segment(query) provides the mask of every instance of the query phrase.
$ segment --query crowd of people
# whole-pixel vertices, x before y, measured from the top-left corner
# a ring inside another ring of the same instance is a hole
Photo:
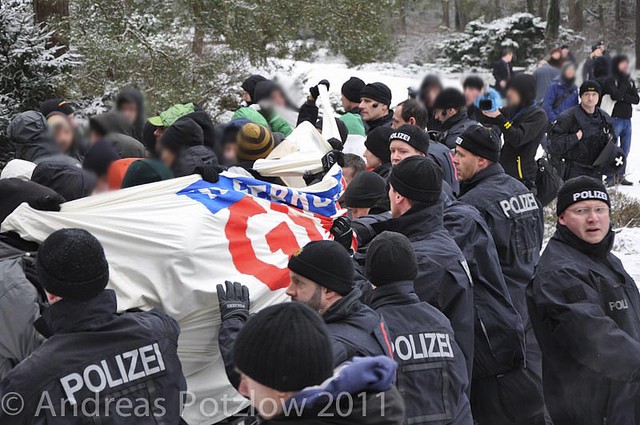
[[[216,282],[221,320],[218,343],[229,382],[252,406],[225,419],[225,423],[533,425],[640,424],[640,294],[632,278],[611,251],[615,235],[610,222],[611,200],[606,186],[631,183],[625,177],[625,160],[630,148],[632,107],[640,101],[626,55],[609,56],[604,43],[597,43],[583,67],[583,81],[577,85],[577,65],[567,45],[553,50],[532,75],[512,70],[513,51],[505,48],[493,71],[493,86],[478,75],[466,75],[461,90],[444,86],[436,75],[430,75],[402,101],[394,104],[389,86],[350,77],[340,88],[343,111],[335,120],[340,136],[327,140],[332,149],[322,159],[322,171],[303,176],[311,185],[338,163],[346,186],[340,202],[349,215],[334,220],[331,240],[310,242],[289,258],[290,283],[285,292],[292,302],[275,305],[251,314],[251,293],[241,282]],[[12,232],[0,233],[0,424],[145,423],[181,425],[181,397],[187,387],[177,353],[179,324],[160,310],[118,312],[115,292],[107,288],[109,265],[100,242],[84,229],[61,229],[39,245]],[[319,102],[321,86],[332,89],[327,79],[310,88],[305,102],[297,108],[277,82],[253,74],[242,83],[242,103],[229,122],[215,125],[206,111],[194,103],[176,104],[147,120],[142,92],[130,87],[119,92],[111,111],[89,118],[88,133],[75,122],[73,104],[63,99],[44,100],[39,111],[23,111],[11,121],[6,134],[17,150],[0,177],[0,223],[24,202],[39,210],[58,211],[63,203],[97,194],[194,174],[214,184],[225,171],[283,185],[281,178],[262,176],[254,167],[305,121],[322,130]],[[556,232],[542,251],[544,223],[539,148],[564,183],[556,189]],[[77,412],[77,407],[93,397],[103,409],[97,418]],[[138,405],[141,399],[151,406],[140,415],[123,413],[117,408]],[[355,137],[362,145],[362,155],[342,151]],[[44,393],[52,400],[64,400],[41,406]]]

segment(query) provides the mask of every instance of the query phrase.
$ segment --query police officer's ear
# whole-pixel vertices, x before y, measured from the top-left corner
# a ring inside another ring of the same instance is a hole
[[[565,213],[565,211],[558,216],[558,221],[561,225],[566,226],[566,220],[564,219]]]

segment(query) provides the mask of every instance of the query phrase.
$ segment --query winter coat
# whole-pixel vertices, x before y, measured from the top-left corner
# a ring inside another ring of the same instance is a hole
[[[359,111],[357,108],[344,114],[337,118],[344,122],[348,130],[348,134],[360,135],[361,136],[366,136],[365,125],[359,113]]]
[[[38,165],[34,170],[32,177],[32,181],[39,184],[54,190],[59,194],[67,201],[71,201],[89,196],[92,194],[96,186],[97,178],[93,173],[78,167],[59,162],[48,161]]]
[[[618,70],[618,66],[622,59],[621,57],[614,57],[612,64],[612,75],[604,80],[603,94],[609,94],[615,103],[611,116],[612,118],[627,119],[631,119],[633,110],[632,105],[640,103],[640,98],[638,94],[638,90],[634,81],[630,76],[621,74]]]
[[[543,237],[544,223],[541,209],[535,197],[523,184],[506,174],[500,164],[493,164],[478,173],[470,180],[461,184],[461,193],[459,201],[472,205],[482,214],[493,236],[505,281],[513,303],[526,327],[528,320],[525,298],[525,288],[533,276],[535,266],[538,260]]]
[[[636,284],[627,273],[619,259],[611,253],[614,237],[613,231],[599,244],[587,244],[560,224],[555,234],[549,242],[536,269],[536,274],[527,291],[527,298],[536,335],[543,353],[544,391],[548,410],[555,424],[599,425],[604,424],[640,424],[640,325],[640,297]]]
[[[364,122],[364,126],[367,134],[377,127],[391,127],[393,122],[393,111],[389,109],[389,113],[387,115],[376,120],[372,120]]]
[[[535,188],[535,184],[538,167],[535,158],[538,148],[547,130],[547,117],[543,109],[535,106],[531,106],[515,110],[511,108],[503,108],[502,114],[489,121],[493,124],[499,126],[503,136],[504,142],[501,152],[500,162],[507,174],[521,181],[529,188]]]
[[[512,77],[513,73],[513,67],[511,62],[505,62],[504,60],[500,59],[493,65],[492,72],[495,82],[494,87],[503,97],[507,89],[501,87],[500,84],[501,81],[508,81]]]
[[[442,123],[442,130],[437,141],[445,145],[450,149],[454,149],[457,145],[456,140],[466,129],[473,125],[477,125],[478,123],[468,117],[466,112],[460,112]]]
[[[71,165],[78,166],[80,162],[63,154],[55,143],[44,116],[38,112],[34,111],[28,111],[19,114],[12,120],[7,129],[7,138],[16,145],[15,159],[20,159],[38,164],[45,161],[53,160]]]
[[[443,206],[440,202],[422,209],[413,209],[401,216],[390,220],[371,224],[372,231],[376,234],[386,231],[398,232],[408,237],[416,253],[418,264],[418,276],[415,282],[415,291],[419,298],[437,308],[447,316],[455,332],[457,342],[465,355],[467,370],[471,380],[474,348],[474,331],[473,306],[473,296],[471,280],[464,256],[443,225]]]
[[[564,160],[564,169],[562,176],[565,180],[576,176],[587,175],[596,178],[601,178],[612,162],[608,160],[604,167],[593,167],[594,163],[614,136],[613,122],[607,113],[596,107],[594,114],[587,114],[582,107],[578,105],[560,114],[552,127],[549,139],[548,150],[551,155]],[[579,129],[583,132],[582,139],[578,139],[576,134]]]
[[[252,105],[252,107],[244,107],[240,108],[233,114],[232,119],[245,118],[274,132],[278,132],[284,134],[286,136],[290,135],[293,130],[290,124],[275,113],[266,118],[258,111],[259,107],[258,105]]]
[[[40,415],[34,422],[49,424],[81,424],[87,421],[80,408],[85,400],[98,398],[100,409],[110,408],[109,412],[100,414],[103,424],[138,424],[145,421],[133,413],[133,408],[145,402],[149,408],[147,420],[160,424],[177,424],[180,416],[180,392],[187,389],[177,352],[179,328],[175,320],[155,309],[148,312],[116,314],[116,296],[112,290],[107,290],[87,301],[60,300],[46,309],[36,323],[36,329],[49,339],[12,370],[0,384],[0,397],[13,392],[19,394],[25,403],[21,413],[11,417],[0,409],[0,422],[4,425],[32,424],[43,392],[49,396],[51,409],[40,409]],[[115,404],[132,406],[129,417],[115,414]],[[165,409],[165,415],[153,417],[155,402]],[[72,402],[78,406],[78,415],[73,416]],[[63,416],[61,410],[63,405],[67,414]],[[123,398],[129,401],[122,403],[116,401]]]
[[[134,131],[133,125],[121,114],[115,111],[111,111],[109,112],[97,115],[90,118],[90,129],[100,134],[105,136],[111,133],[117,133],[133,137]]]
[[[549,123],[553,123],[561,113],[577,105],[579,100],[577,86],[574,84],[569,85],[559,77],[549,87],[544,96],[542,106],[545,111]]]
[[[285,402],[284,411],[290,412],[262,422],[265,425],[293,424],[316,425],[400,425],[405,424],[405,409],[402,395],[394,385],[396,369],[396,363],[387,357],[377,357],[356,358],[335,371],[334,376],[320,385],[309,387],[295,394]]]
[[[557,79],[560,75],[560,68],[552,66],[548,64],[544,64],[536,69],[533,73],[536,81],[536,93],[535,100],[538,105],[543,102],[546,92],[556,78]]]
[[[468,397],[469,381],[464,357],[455,339],[454,333],[448,318],[434,307],[420,300],[414,291],[414,284],[410,280],[381,285],[371,293],[370,306],[384,317],[388,326],[394,350],[394,359],[398,364],[398,388],[405,402],[406,412],[406,424],[425,424],[438,423],[456,425],[473,425]]]
[[[121,159],[130,158],[146,158],[146,150],[143,144],[134,138],[120,133],[111,133],[104,137],[104,138],[114,149],[118,154]]]
[[[390,162],[388,163],[384,163],[380,165],[373,170],[373,172],[377,174],[386,180],[388,180],[391,171],[392,165]]]
[[[34,252],[26,252],[3,241],[0,244],[0,319],[3,325],[0,329],[0,381],[7,375],[9,371],[30,355],[45,340],[35,329],[32,325],[40,315],[41,311],[47,304],[45,295],[39,284],[33,256]]]
[[[459,184],[456,167],[453,164],[453,154],[451,149],[441,143],[430,141],[429,145],[428,154],[440,167],[443,171],[443,180],[448,184],[452,191],[452,192],[457,194],[459,191]]]
[[[214,166],[218,165],[218,161],[214,152],[201,144],[196,146],[192,146],[182,150],[172,165],[171,169],[175,177],[182,177],[196,173],[196,168],[202,166]]]
[[[196,122],[203,130],[204,140],[204,145],[214,152],[217,158],[223,158],[224,152],[224,147],[221,140],[222,136],[220,130],[215,127],[208,113],[202,110],[197,110],[182,117],[183,118],[189,118]]]
[[[137,89],[133,87],[126,87],[120,91],[116,99],[116,108],[120,111],[121,103],[128,102],[135,103],[137,107],[137,114],[135,122],[133,124],[133,132],[132,136],[141,143],[143,140],[143,130],[146,119],[143,94]]]

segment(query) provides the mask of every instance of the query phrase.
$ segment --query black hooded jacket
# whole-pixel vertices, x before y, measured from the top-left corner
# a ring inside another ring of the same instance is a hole
[[[34,170],[32,177],[32,181],[52,189],[61,195],[66,201],[70,201],[90,196],[95,188],[97,181],[95,174],[78,167],[58,162],[48,161],[38,165]]]
[[[146,119],[144,104],[144,99],[142,93],[137,89],[133,87],[125,87],[118,95],[116,99],[116,107],[119,111],[122,103],[127,102],[135,103],[137,107],[137,114],[135,122],[133,124],[133,132],[132,136],[141,143],[143,140],[143,130]]]
[[[549,242],[536,269],[536,274],[527,291],[527,298],[533,326],[543,354],[544,390],[548,410],[555,424],[599,425],[604,424],[640,424],[640,297],[636,284],[627,273],[619,259],[611,253],[614,237],[612,230],[599,244],[590,244],[581,240],[565,227],[559,225],[555,234]]]
[[[111,133],[118,133],[133,137],[134,133],[134,127],[123,115],[115,111],[110,111],[90,118],[90,128],[101,136],[105,136]]]
[[[197,167],[204,166],[213,166],[218,165],[217,156],[213,151],[204,145],[204,132],[197,122],[191,118],[186,117],[182,117],[169,127],[167,129],[160,138],[160,143],[175,154],[176,158],[171,167],[175,177],[179,177],[194,174]]]
[[[619,64],[624,61],[628,60],[626,56],[620,55],[612,58],[612,73],[604,82],[603,93],[610,95],[615,102],[615,105],[611,114],[611,118],[627,119],[631,119],[633,110],[632,105],[640,103],[640,98],[634,81],[629,75],[621,73],[618,69]]]

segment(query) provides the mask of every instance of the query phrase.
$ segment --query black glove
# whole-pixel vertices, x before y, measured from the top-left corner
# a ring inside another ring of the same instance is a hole
[[[210,183],[215,183],[219,181],[219,174],[218,167],[214,166],[206,165],[200,165],[195,168],[195,173],[201,175],[202,179]]]
[[[247,319],[249,315],[250,301],[249,291],[247,287],[237,282],[225,281],[226,291],[221,284],[217,284],[217,292],[219,303],[221,318],[222,321],[232,318],[238,318],[243,320]]]
[[[339,151],[342,151],[344,145],[342,141],[336,138],[331,137],[326,141],[331,145],[332,149]]]
[[[327,172],[331,169],[334,164],[339,164],[341,167],[344,166],[344,156],[342,152],[337,150],[333,150],[324,155],[322,161],[323,171]]]
[[[353,236],[353,231],[351,225],[351,221],[347,216],[343,216],[334,220],[333,224],[329,232],[334,236],[334,240],[344,246],[347,251],[351,253],[352,242]]]
[[[47,195],[31,200],[28,203],[30,207],[37,210],[46,211],[52,211],[56,212],[61,210],[60,204],[65,202],[65,200],[62,196],[58,195]]]
[[[316,100],[319,96],[319,90],[318,86],[321,85],[325,85],[328,91],[330,87],[330,84],[328,80],[324,79],[318,83],[318,85],[311,87],[309,91],[310,93],[310,97],[314,100]]]

